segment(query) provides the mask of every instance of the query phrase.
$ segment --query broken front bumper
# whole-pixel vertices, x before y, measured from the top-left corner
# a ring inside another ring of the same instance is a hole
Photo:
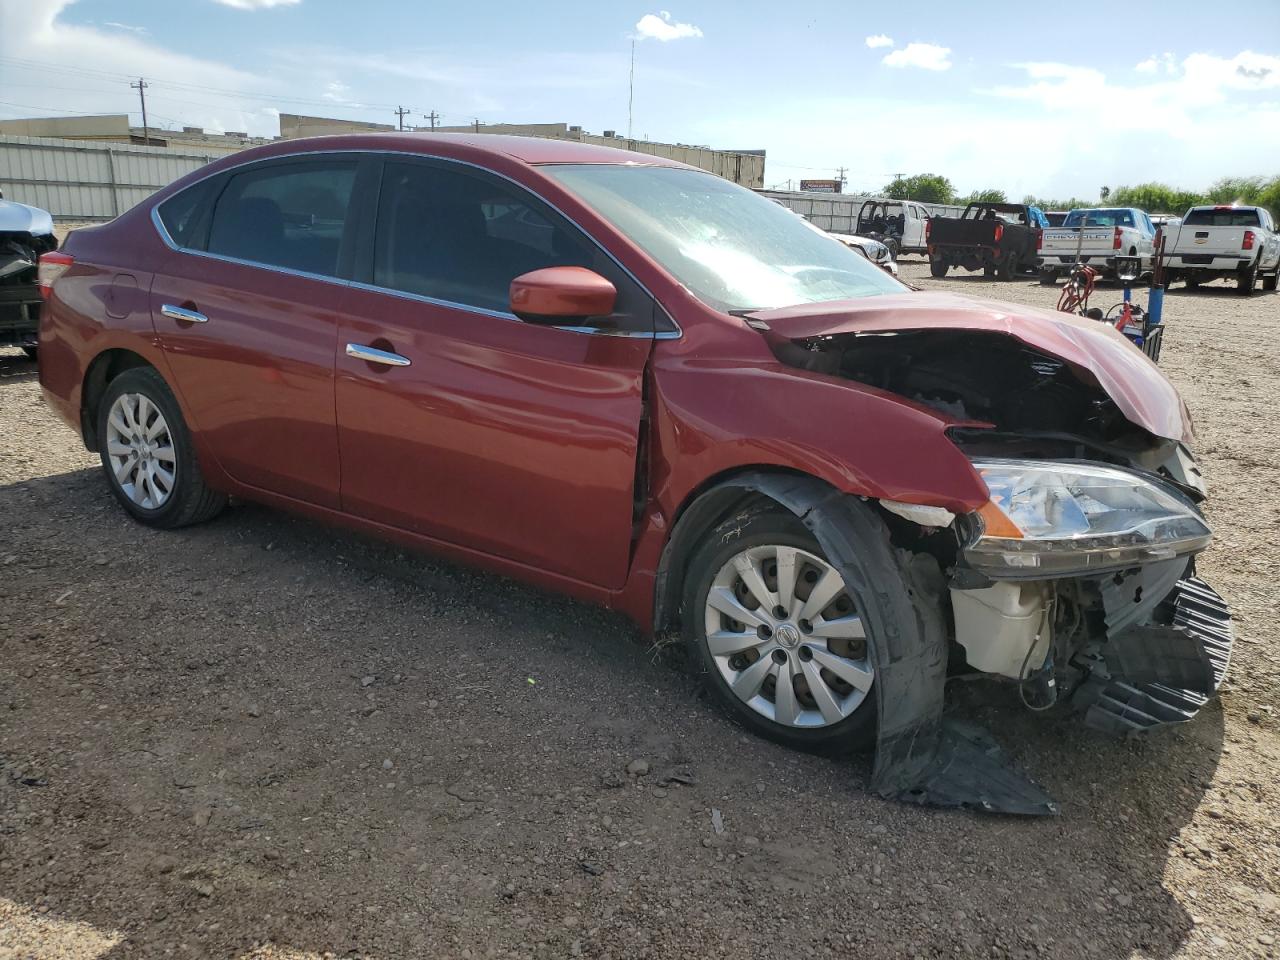
[[[1129,737],[1164,725],[1185,722],[1193,718],[1219,688],[1229,667],[1234,634],[1229,609],[1221,597],[1204,581],[1192,575],[1177,582],[1151,623],[1125,627],[1100,648],[1088,676],[1074,695],[1073,703],[1082,709],[1088,726]]]

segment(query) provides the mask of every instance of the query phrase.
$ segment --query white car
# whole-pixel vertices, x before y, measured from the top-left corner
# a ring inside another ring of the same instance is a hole
[[[1170,281],[1183,280],[1189,289],[1217,278],[1234,278],[1239,292],[1245,296],[1252,293],[1260,276],[1264,291],[1275,291],[1280,270],[1280,239],[1269,211],[1260,206],[1208,205],[1191,207],[1179,227],[1171,231],[1166,241],[1164,263]]]
[[[1071,210],[1062,227],[1045,229],[1041,236],[1038,260],[1041,284],[1052,285],[1059,276],[1065,276],[1077,261],[1092,267],[1102,275],[1115,276],[1115,257],[1139,257],[1141,262],[1140,274],[1147,274],[1154,265],[1154,241],[1156,229],[1149,216],[1138,208],[1094,208]]]
[[[888,246],[881,242],[870,238],[845,234],[829,233],[832,238],[858,251],[869,260],[896,277],[898,276],[898,266]]]

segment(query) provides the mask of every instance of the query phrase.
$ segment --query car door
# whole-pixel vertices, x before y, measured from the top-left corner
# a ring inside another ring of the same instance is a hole
[[[353,199],[360,161],[351,154],[285,158],[246,165],[172,197],[158,208],[172,251],[156,272],[150,295],[155,326],[187,411],[221,466],[233,479],[255,488],[328,507],[339,506],[339,468],[334,401],[335,350],[354,245]],[[194,190],[196,203],[184,195]]]
[[[341,325],[337,383],[338,438],[343,466],[342,504],[349,513],[595,585],[619,587],[626,577],[633,524],[644,371],[652,343],[655,305],[651,297],[581,231],[523,188],[496,176],[448,161],[388,158],[383,169],[376,227],[360,244],[368,259],[361,262],[355,302]],[[618,290],[616,314],[591,328],[563,329],[519,321],[508,308],[510,280],[530,270],[553,265],[584,265],[609,278]]]

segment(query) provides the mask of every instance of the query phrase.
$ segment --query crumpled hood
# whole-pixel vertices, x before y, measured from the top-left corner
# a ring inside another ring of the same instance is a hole
[[[1032,348],[1064,361],[1084,377],[1097,383],[1129,421],[1159,437],[1189,443],[1193,438],[1190,415],[1178,392],[1154,363],[1109,324],[1071,314],[941,292],[923,291],[757,311],[749,315],[753,320],[764,321],[773,333],[794,341],[836,334],[878,334],[901,331],[945,329],[970,330],[1008,335]]]
[[[54,230],[52,217],[46,210],[7,200],[0,200],[0,232],[25,233],[35,236],[53,235]]]

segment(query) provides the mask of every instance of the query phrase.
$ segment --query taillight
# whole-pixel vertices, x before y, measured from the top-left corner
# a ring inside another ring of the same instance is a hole
[[[46,300],[50,297],[53,285],[66,271],[74,262],[74,257],[68,254],[54,251],[42,254],[39,259],[37,271],[37,284],[42,296]]]
[[[994,242],[998,244],[1001,240],[1003,235],[1003,224],[997,223],[994,228]]]
[[[1043,230],[1036,230],[1036,247],[1037,251],[1041,251],[1043,248]]]
[[[1246,230],[1243,237],[1242,248],[1244,250],[1252,250],[1254,247],[1255,239],[1255,235],[1252,231]]]
[[[1119,250],[1122,248],[1122,231],[1120,227],[1114,227],[1113,244],[1113,250]]]
[[[929,239],[931,234],[931,227],[932,225],[931,220],[926,220],[925,225],[925,238],[927,243]]]

